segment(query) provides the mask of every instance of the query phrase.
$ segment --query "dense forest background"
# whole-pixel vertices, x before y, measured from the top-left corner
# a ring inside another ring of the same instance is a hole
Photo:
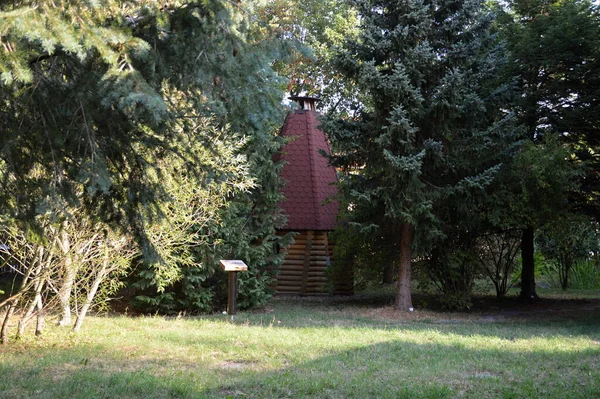
[[[332,143],[331,163],[339,171],[342,212],[335,238],[337,249],[331,275],[353,271],[358,288],[373,284],[397,282],[396,308],[412,310],[411,283],[443,293],[447,307],[469,307],[475,281],[488,278],[500,298],[518,281],[523,300],[537,299],[536,276],[563,287],[599,287],[600,157],[600,8],[588,0],[490,2],[441,0],[261,1],[4,1],[0,8],[0,248],[3,285],[0,307],[4,312],[2,340],[7,340],[8,319],[19,317],[18,335],[35,318],[39,334],[47,312],[59,312],[60,324],[79,329],[90,307],[102,308],[112,296],[127,297],[127,306],[146,313],[209,312],[223,308],[226,278],[218,269],[219,258],[244,259],[250,271],[240,275],[239,306],[246,308],[266,303],[281,257],[274,249],[288,245],[292,237],[278,237],[275,230],[286,222],[278,207],[281,165],[273,157],[283,143],[277,133],[290,106],[285,99],[290,92],[320,96],[322,124]]]

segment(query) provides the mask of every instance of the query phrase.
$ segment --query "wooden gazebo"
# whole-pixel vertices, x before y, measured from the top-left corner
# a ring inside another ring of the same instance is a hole
[[[336,228],[338,210],[338,204],[335,198],[337,191],[337,178],[335,170],[321,152],[330,153],[330,148],[324,132],[318,129],[319,124],[315,107],[316,98],[308,97],[290,97],[300,105],[300,109],[289,113],[281,130],[281,136],[292,139],[282,149],[279,157],[285,162],[280,176],[286,181],[283,190],[284,201],[279,204],[287,218],[287,223],[279,233],[283,235],[292,232],[296,233],[293,244],[285,251],[283,263],[280,267],[276,285],[276,293],[283,294],[315,295],[332,292],[342,294],[352,294],[352,281],[350,277],[346,282],[334,281],[331,288],[328,283],[327,270],[333,258],[333,245],[329,240],[328,233]]]

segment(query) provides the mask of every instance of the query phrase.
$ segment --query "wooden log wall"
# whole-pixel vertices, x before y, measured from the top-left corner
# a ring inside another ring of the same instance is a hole
[[[333,244],[329,242],[326,231],[303,231],[295,236],[295,242],[284,253],[284,260],[279,269],[276,286],[276,294],[314,295],[325,294],[332,292],[327,275],[327,270],[333,258]],[[347,284],[338,288],[334,281],[333,293],[348,294],[352,292],[351,287],[349,292]]]

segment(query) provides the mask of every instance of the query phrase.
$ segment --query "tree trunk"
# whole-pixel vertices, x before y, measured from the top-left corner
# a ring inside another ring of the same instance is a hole
[[[73,330],[75,332],[79,332],[84,319],[99,288],[99,287],[107,273],[108,265],[109,262],[107,253],[105,253],[105,258],[103,261],[102,268],[97,274],[89,290],[85,300],[78,314]]]
[[[531,300],[539,298],[536,292],[535,275],[534,250],[534,230],[531,226],[522,231],[521,249],[522,253],[521,291],[520,294],[521,299]]]
[[[572,268],[572,264],[573,262],[569,260],[568,260],[564,262],[564,270],[563,275],[561,279],[561,286],[562,290],[566,291],[568,289],[570,269]]]
[[[4,318],[0,332],[0,344],[7,344],[9,340],[8,337],[8,327],[9,321],[13,313],[16,306],[16,301],[18,300],[15,300],[15,301],[9,304],[8,307],[7,311]]]
[[[383,275],[383,279],[382,283],[388,285],[389,285],[393,284],[394,270],[394,263],[388,263],[384,266]]]
[[[34,279],[39,278],[39,271],[41,270],[41,266],[42,259],[44,252],[44,248],[41,246],[37,253],[37,257],[34,262],[36,265],[34,274],[34,267],[28,267],[19,288],[18,293],[14,297],[8,308],[5,319],[2,326],[0,333],[0,343],[8,343],[8,336],[7,332],[8,326],[8,322],[14,311],[19,301],[19,297],[24,293],[28,285],[28,281],[32,278]],[[16,334],[18,339],[20,337],[19,333]],[[20,325],[19,330],[20,332]]]
[[[44,311],[41,296],[37,299],[37,315],[36,326],[35,335],[39,337],[42,333],[45,323]]]
[[[28,307],[27,311],[25,312],[21,318],[18,323],[17,338],[21,338],[24,334],[27,325],[34,313],[36,306],[37,302],[37,298],[32,301]]]
[[[413,309],[410,284],[411,280],[411,271],[412,249],[414,238],[414,226],[408,223],[404,223],[400,226],[401,232],[400,253],[396,300],[395,304],[397,309],[403,311],[412,311]]]
[[[33,316],[35,310],[39,308],[42,302],[42,297],[41,293],[45,282],[44,280],[40,280],[36,282],[35,289],[35,294],[34,298],[26,312],[23,316],[19,322],[18,328],[17,337],[24,335],[25,329],[30,320]],[[41,273],[41,267],[37,273],[38,277]]]
[[[66,221],[60,234],[60,247],[63,254],[63,280],[58,294],[61,310],[61,317],[58,323],[59,326],[66,326],[71,324],[71,318],[70,299],[76,275],[76,269],[72,261],[70,240],[67,230]]]

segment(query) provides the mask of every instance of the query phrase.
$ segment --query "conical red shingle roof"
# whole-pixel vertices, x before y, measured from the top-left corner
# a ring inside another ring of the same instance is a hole
[[[280,204],[284,214],[289,218],[284,228],[288,230],[335,230],[336,220],[338,212],[338,203],[333,198],[337,192],[337,178],[335,169],[329,165],[327,159],[320,153],[320,149],[330,155],[330,148],[324,133],[317,128],[319,124],[316,112],[308,110],[297,110],[287,116],[281,131],[282,136],[294,138],[282,148],[280,158],[286,162],[280,175],[286,181],[282,192],[285,198]]]

